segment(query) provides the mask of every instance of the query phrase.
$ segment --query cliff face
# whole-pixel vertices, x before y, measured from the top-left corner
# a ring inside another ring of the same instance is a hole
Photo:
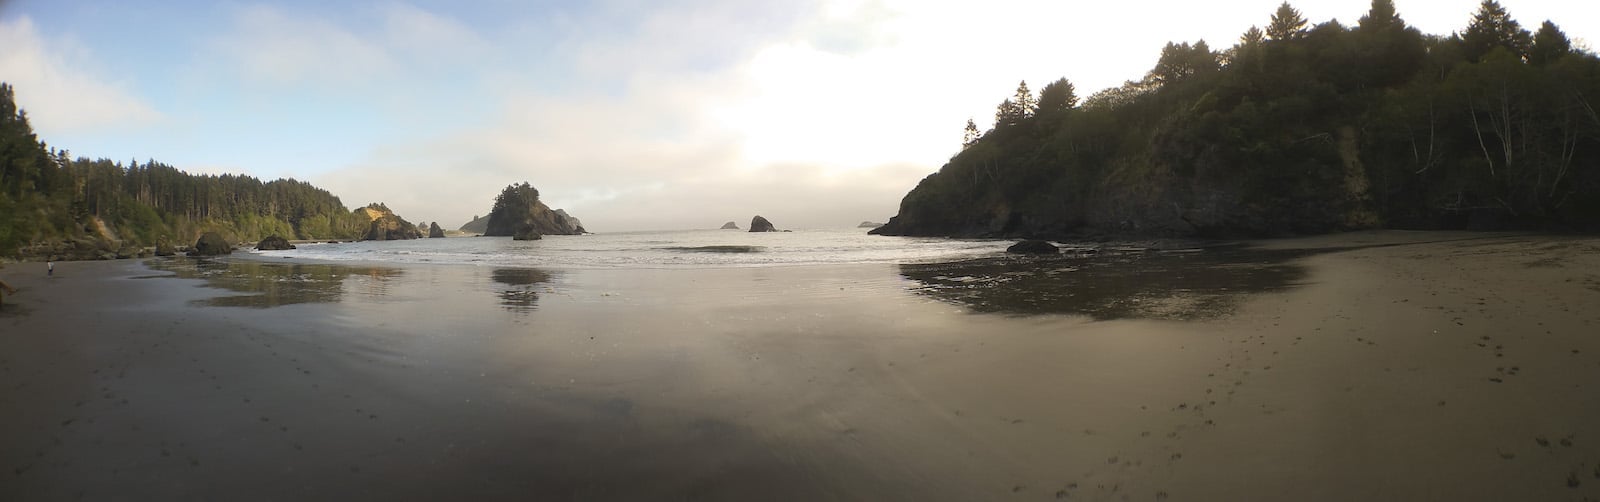
[[[394,214],[390,209],[380,203],[376,203],[353,211],[358,215],[364,216],[370,220],[367,231],[362,240],[405,240],[422,238],[423,234],[415,225]]]
[[[553,210],[539,200],[538,191],[526,183],[506,187],[497,198],[493,208],[488,216],[483,235],[490,236],[514,236],[529,230],[541,235],[578,235],[586,232],[577,219],[560,210]]]
[[[470,233],[482,234],[487,231],[489,217],[486,214],[485,216],[477,217],[459,227],[459,230]]]

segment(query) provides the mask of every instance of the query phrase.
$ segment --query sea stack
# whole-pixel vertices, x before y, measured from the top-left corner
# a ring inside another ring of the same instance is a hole
[[[369,220],[368,230],[361,240],[402,240],[417,239],[422,237],[421,231],[413,224],[396,215],[385,205],[381,203],[372,203],[365,207],[356,209],[354,213],[365,217]]]
[[[428,236],[430,238],[444,238],[445,234],[441,227],[439,227],[436,221],[429,225]]]
[[[720,227],[720,229],[725,230],[738,230],[740,229],[736,223],[730,220]]]
[[[757,215],[753,219],[750,225],[749,232],[776,232],[777,230],[774,225],[762,216]]]
[[[496,199],[493,207],[485,222],[483,236],[516,236],[525,229],[531,229],[532,234],[549,235],[580,235],[586,232],[579,221],[564,211],[553,210],[539,200],[539,191],[526,182],[506,187]]]

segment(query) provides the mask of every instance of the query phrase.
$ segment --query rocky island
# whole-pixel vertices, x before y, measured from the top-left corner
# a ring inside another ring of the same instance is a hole
[[[536,239],[543,235],[579,235],[586,232],[577,219],[560,210],[553,210],[539,200],[539,191],[527,182],[507,186],[496,198],[493,208],[485,220],[482,234],[486,236],[511,236],[523,240]],[[469,231],[470,223],[461,228]]]
[[[758,215],[753,218],[748,232],[776,232],[778,231],[773,224],[763,217]]]

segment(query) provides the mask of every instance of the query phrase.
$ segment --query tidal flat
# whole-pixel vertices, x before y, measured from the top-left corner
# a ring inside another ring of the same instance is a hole
[[[0,500],[278,500],[533,500],[1550,500],[1600,498],[1600,239],[1562,236],[1384,231],[1265,241],[1182,252],[1107,252],[1046,258],[997,258],[933,264],[866,264],[707,268],[528,268],[450,265],[321,263],[262,257],[59,263],[52,278],[37,264],[8,265],[3,278],[22,289],[0,312]]]

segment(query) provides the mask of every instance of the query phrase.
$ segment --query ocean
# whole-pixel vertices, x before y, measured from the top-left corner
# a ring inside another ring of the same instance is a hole
[[[1002,255],[1011,241],[896,237],[868,235],[865,229],[851,228],[764,233],[728,230],[698,230],[601,233],[574,236],[552,235],[536,241],[517,241],[502,237],[469,237],[399,241],[376,241],[298,244],[298,249],[283,251],[249,251],[263,256],[337,262],[468,265],[573,269],[747,267],[868,263],[896,264],[942,262]]]

